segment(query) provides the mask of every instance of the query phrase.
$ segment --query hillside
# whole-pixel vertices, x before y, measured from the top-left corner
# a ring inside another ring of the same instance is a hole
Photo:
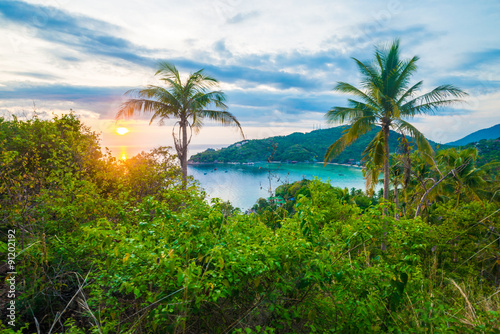
[[[327,148],[339,138],[347,127],[345,125],[333,128],[317,130],[307,133],[300,133],[296,132],[286,136],[279,136],[256,140],[244,140],[219,150],[210,149],[192,156],[189,161],[193,163],[236,162],[246,162],[267,161],[272,155],[272,161],[293,161],[302,162],[323,161],[324,156]],[[362,153],[376,133],[380,128],[375,126],[372,130],[360,138],[337,157],[332,160],[332,162],[343,163],[354,163],[361,160]],[[395,152],[399,145],[399,138],[402,136],[391,130],[390,137],[390,144],[391,152]],[[431,142],[432,147],[436,149],[436,143]],[[275,150],[273,155],[274,146]]]
[[[475,143],[471,143],[463,147],[465,148],[472,147],[476,147],[479,153],[479,157],[477,161],[477,165],[480,166],[484,165],[493,161],[500,161],[500,136],[499,138],[486,140],[486,139],[481,140]]]
[[[485,139],[489,140],[490,139],[496,139],[500,137],[500,124],[485,129],[479,130],[468,135],[456,141],[448,143],[445,145],[456,146],[462,146]]]

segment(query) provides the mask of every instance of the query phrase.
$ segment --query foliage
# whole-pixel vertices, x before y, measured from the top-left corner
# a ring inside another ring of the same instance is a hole
[[[500,333],[500,264],[499,253],[500,221],[498,204],[463,193],[458,200],[436,201],[426,215],[415,219],[384,214],[398,209],[387,203],[380,204],[356,190],[339,189],[318,180],[299,182],[279,188],[280,195],[296,201],[290,211],[283,209],[272,225],[265,212],[246,215],[217,199],[207,202],[204,193],[193,182],[183,189],[179,171],[172,163],[174,158],[163,149],[141,154],[122,163],[100,153],[98,139],[71,114],[51,120],[1,120],[1,199],[2,234],[13,228],[24,236],[17,249],[16,269],[19,278],[16,282],[17,328],[1,322],[0,329],[8,333],[207,333],[373,333],[380,332],[413,333],[427,332]],[[434,166],[419,169],[432,174]],[[0,251],[4,257],[6,246],[2,241]],[[386,251],[380,250],[381,243],[387,243]],[[461,153],[442,155],[458,158]]]
[[[147,196],[151,196],[171,187],[175,184],[176,177],[180,175],[180,170],[174,162],[175,157],[169,154],[170,147],[159,147],[148,153],[142,152],[136,156],[122,162],[123,173],[126,175],[125,179],[126,187],[131,190],[131,195],[139,199]]]
[[[494,162],[480,166],[476,164],[478,157],[478,150],[474,148],[468,148],[463,150],[453,149],[440,150],[430,166],[418,152],[411,155],[412,167],[410,176],[405,182],[392,181],[405,184],[401,195],[401,208],[404,215],[409,214],[414,207],[419,215],[419,207],[424,208],[427,215],[431,213],[433,208],[443,203],[451,202],[457,207],[472,201],[481,201],[499,203],[498,193],[500,189],[499,184],[495,177],[494,168],[498,168]],[[405,157],[399,156],[394,156],[395,166],[399,165]]]
[[[498,139],[494,139],[488,140],[484,139],[474,143],[466,145],[462,149],[473,147],[477,149],[479,153],[479,158],[478,156],[477,164],[479,167],[493,162],[500,162],[500,138],[496,138]]]

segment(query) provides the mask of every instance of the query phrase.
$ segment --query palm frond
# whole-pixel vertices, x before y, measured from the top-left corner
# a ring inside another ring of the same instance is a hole
[[[379,181],[379,177],[381,169],[379,167],[371,165],[367,165],[363,170],[363,175],[365,179],[366,183],[366,191],[368,196],[373,196],[375,187],[378,183]]]
[[[203,119],[202,117],[194,117],[192,122],[191,124],[193,131],[195,134],[199,134],[200,131],[204,124]]]
[[[395,122],[398,131],[402,133],[407,134],[412,137],[416,144],[418,148],[427,160],[434,155],[434,151],[428,141],[422,133],[412,125],[410,123],[400,119]]]
[[[156,76],[161,74],[162,76],[159,80],[167,81],[178,85],[182,85],[182,80],[181,82],[180,74],[176,67],[171,63],[163,61],[158,62],[158,68],[160,68],[156,71],[155,76]]]
[[[348,121],[354,120],[360,117],[362,117],[363,111],[355,108],[339,107],[334,107],[326,113],[324,117],[328,123],[332,124],[337,123],[341,124]]]
[[[442,85],[437,87],[430,92],[415,98],[405,103],[401,108],[401,109],[405,111],[405,115],[412,116],[422,113],[427,113],[435,111],[439,107],[453,104],[464,101],[458,98],[466,97],[468,94],[462,90],[451,85]],[[450,97],[456,97],[454,98],[448,98]]]
[[[188,105],[195,110],[204,108],[210,105],[214,105],[220,109],[227,110],[228,106],[224,103],[226,99],[224,92],[218,91],[213,91],[207,93],[199,92],[193,95],[187,102]]]
[[[361,118],[372,118],[374,123],[376,118],[375,112],[378,110],[373,110],[371,106],[362,103],[354,100],[349,100],[349,104],[353,106],[348,108],[344,107],[335,107],[328,111],[325,115],[326,121],[329,123],[341,123],[348,122],[352,123]]]
[[[392,99],[389,99],[389,102],[391,106],[390,111],[391,109],[391,114],[392,118],[396,119],[400,119],[401,116],[399,107],[397,103],[397,102]]]
[[[137,114],[156,112],[160,112],[157,116],[161,115],[162,118],[168,118],[176,115],[177,110],[173,107],[169,105],[156,101],[152,100],[140,99],[130,99],[122,104],[115,117],[116,119],[125,118],[129,118]]]
[[[419,91],[423,83],[423,81],[419,81],[407,90],[402,92],[401,91],[401,95],[398,99],[397,104],[400,105],[408,98],[412,96],[417,92]]]
[[[371,130],[373,124],[370,117],[361,117],[356,120],[351,126],[351,127],[345,130],[343,135],[334,143],[330,145],[325,154],[324,161],[324,165],[333,158],[337,156],[349,146],[356,140],[367,132]]]
[[[357,65],[359,70],[364,77],[361,82],[362,86],[367,89],[372,91],[374,87],[381,87],[382,83],[382,82],[376,70],[370,65],[364,63],[355,58],[351,58],[356,62]]]
[[[440,107],[454,105],[454,104],[463,102],[463,100],[457,99],[447,99],[449,100],[444,100],[432,102],[427,103],[418,105],[410,105],[407,103],[400,107],[401,113],[406,117],[412,118],[416,115],[423,114],[432,114],[440,108]]]
[[[372,139],[363,152],[363,161],[367,161],[371,164],[379,167],[383,165],[384,161],[384,151],[385,153],[384,144],[384,138],[383,131],[379,131],[376,136]]]
[[[199,110],[197,114],[198,118],[206,118],[216,122],[225,126],[236,126],[239,130],[243,138],[245,138],[241,125],[234,115],[226,111],[216,110],[209,110],[205,109],[203,110]]]
[[[377,105],[376,101],[374,101],[372,97],[369,96],[364,92],[360,90],[352,85],[348,83],[342,82],[338,82],[334,89],[336,91],[353,95],[357,96],[364,100],[366,104],[372,106],[372,107]]]
[[[137,90],[137,94],[140,98],[154,100],[166,104],[170,105],[174,108],[181,109],[182,106],[178,98],[171,92],[165,88],[151,85],[146,88],[138,91]]]
[[[397,40],[392,43],[392,44],[384,46],[380,48],[376,48],[375,52],[377,60],[379,67],[381,82],[380,90],[384,95],[391,96],[391,92],[393,84],[394,78],[397,77],[398,68],[399,62],[399,41]]]
[[[383,61],[385,67],[393,67],[398,63],[399,59],[399,50],[400,40],[396,38],[393,42],[385,44],[380,47],[376,47],[376,53],[380,54]]]
[[[385,82],[384,86],[385,90],[384,91],[385,95],[391,99],[395,100],[399,100],[399,97],[405,90],[408,86],[411,76],[417,69],[416,62],[419,59],[416,56],[409,60],[399,60],[398,63],[391,68],[384,68],[384,78]]]

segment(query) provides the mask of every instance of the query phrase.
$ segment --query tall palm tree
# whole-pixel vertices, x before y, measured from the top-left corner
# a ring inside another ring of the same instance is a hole
[[[384,187],[383,198],[388,201],[390,176],[389,161],[389,132],[391,128],[397,131],[411,136],[420,150],[428,154],[432,154],[433,150],[423,134],[405,120],[420,114],[433,113],[437,108],[459,102],[459,98],[468,94],[452,85],[441,85],[429,92],[420,96],[416,96],[422,86],[422,80],[410,86],[410,80],[417,68],[418,56],[405,60],[400,60],[399,40],[395,40],[390,46],[376,49],[374,64],[364,63],[353,57],[362,76],[360,89],[348,83],[338,82],[334,90],[356,96],[360,100],[348,99],[348,107],[335,107],[327,112],[326,118],[329,123],[347,122],[351,125],[338,140],[329,147],[324,158],[325,162],[338,155],[346,148],[376,125],[382,127],[364,152],[365,158],[371,161],[371,168],[377,167],[370,171],[373,175],[378,174],[374,171],[383,169],[384,179]]]
[[[205,118],[227,125],[237,126],[244,138],[243,131],[237,119],[227,111],[224,92],[208,90],[218,85],[217,80],[203,73],[203,69],[189,75],[186,79],[182,80],[179,72],[174,65],[166,62],[159,62],[159,68],[155,74],[163,81],[166,87],[150,85],[145,88],[129,90],[125,95],[136,95],[138,98],[132,98],[125,102],[117,113],[116,118],[131,117],[136,114],[145,113],[152,114],[150,125],[154,120],[159,120],[159,125],[163,125],[165,120],[173,118],[178,120],[174,125],[172,132],[175,146],[182,170],[184,188],[187,184],[187,156],[188,148],[193,132],[198,133],[203,124]]]

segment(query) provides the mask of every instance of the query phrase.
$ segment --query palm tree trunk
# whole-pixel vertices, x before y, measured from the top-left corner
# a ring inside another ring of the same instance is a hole
[[[182,148],[181,165],[183,182],[182,187],[185,190],[187,186],[187,151],[188,147],[187,138],[187,128],[186,121],[181,122],[182,132]]]
[[[455,207],[456,209],[459,205],[460,203],[460,199],[461,195],[460,197],[461,192],[460,185],[459,187],[459,191],[457,191],[457,198]]]
[[[384,136],[384,187],[383,194],[384,202],[388,202],[389,198],[389,183],[390,179],[389,162],[389,126],[384,124],[383,126]],[[384,232],[384,236],[382,241],[381,248],[382,252],[387,250],[387,242],[386,238],[387,232]],[[388,208],[384,207],[383,212],[384,215],[387,215],[387,209]],[[387,231],[387,226],[383,226],[384,231]],[[387,225],[387,222],[384,222],[384,225]]]
[[[398,220],[399,220],[398,212],[399,206],[398,189],[398,185],[396,182],[394,185],[394,192],[395,210],[395,219]]]
[[[450,175],[452,175],[454,171],[454,169],[452,169],[445,175],[440,178],[433,186],[426,190],[421,199],[418,205],[416,210],[415,217],[413,218],[417,218],[420,215],[422,206],[423,206],[426,198],[429,193],[437,186],[447,177]]]
[[[389,162],[389,127],[386,125],[383,126],[384,136],[384,182],[383,197],[385,201],[388,201],[389,197],[389,183],[390,179]]]

